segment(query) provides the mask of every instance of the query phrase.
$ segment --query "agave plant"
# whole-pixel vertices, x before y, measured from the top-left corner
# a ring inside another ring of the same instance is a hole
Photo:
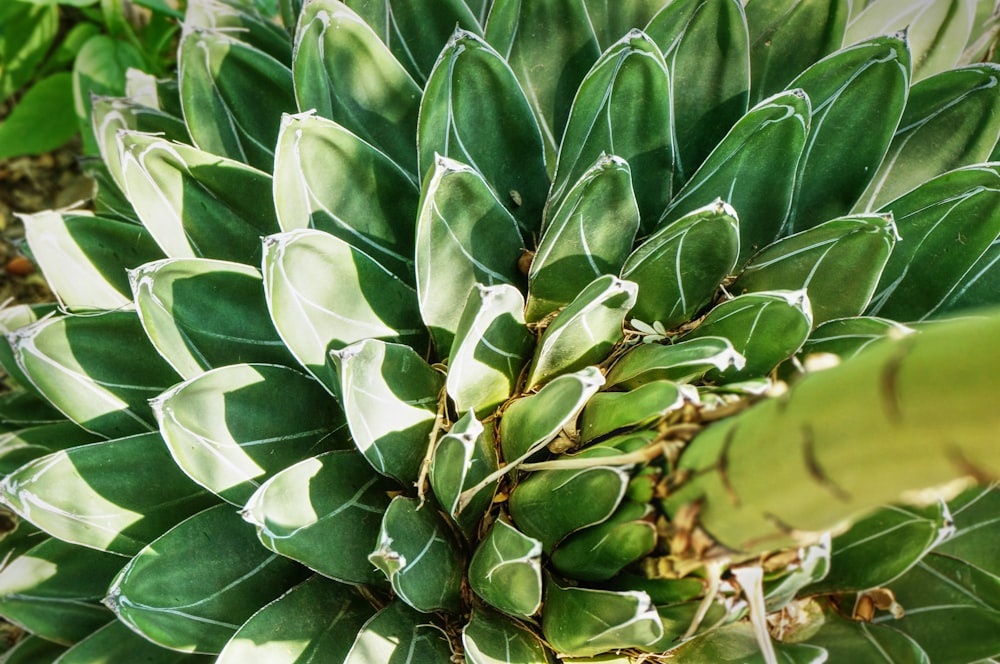
[[[174,82],[133,77],[129,97],[93,99],[93,131],[101,150],[95,211],[57,210],[26,218],[28,243],[59,301],[47,307],[8,306],[0,358],[13,389],[0,400],[0,496],[10,511],[0,581],[0,614],[31,632],[5,662],[446,662],[538,664],[550,662],[987,662],[1000,651],[999,493],[989,485],[1000,473],[996,392],[1000,361],[1000,210],[1000,67],[987,61],[997,37],[992,2],[920,2],[821,0],[407,0],[287,0],[277,21],[235,0],[189,2]]]

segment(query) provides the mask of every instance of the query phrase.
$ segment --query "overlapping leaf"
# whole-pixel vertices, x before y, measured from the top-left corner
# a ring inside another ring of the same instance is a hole
[[[113,620],[104,626],[94,631],[85,638],[76,643],[56,660],[57,664],[91,664],[102,661],[140,661],[146,664],[207,664],[216,660],[212,657],[165,649],[151,642],[133,631],[120,621]],[[29,664],[41,664],[41,660],[32,659]],[[5,664],[14,664],[13,661],[5,661]]]
[[[518,617],[529,618],[538,612],[542,601],[542,572],[541,565],[542,545],[540,541],[521,532],[506,520],[500,518],[492,526],[478,546],[470,561],[468,574],[469,584],[473,591],[493,608]]]
[[[711,370],[722,372],[732,366],[738,369],[743,367],[745,360],[734,348],[727,338],[706,336],[669,345],[652,343],[639,345],[622,355],[612,366],[606,375],[607,386],[630,390],[653,381],[665,380],[683,383],[698,379]]]
[[[484,611],[474,610],[462,633],[462,642],[468,664],[548,664],[550,660],[545,647],[535,633],[512,621],[503,619]]]
[[[628,565],[652,553],[657,541],[656,528],[653,522],[653,508],[648,504],[626,501],[603,523],[580,530],[570,535],[558,545],[552,553],[552,566],[566,576],[586,581],[605,581],[615,576]]]
[[[467,535],[473,536],[484,515],[491,505],[496,483],[488,484],[472,496],[464,505],[460,504],[462,493],[475,487],[484,479],[499,469],[499,463],[493,425],[485,426],[469,411],[454,423],[448,433],[437,439],[429,472],[430,481],[435,496],[444,509]]]
[[[390,664],[413,664],[418,661],[430,664],[449,664],[452,654],[448,637],[444,630],[429,617],[414,610],[399,599],[390,602],[366,623],[358,633],[343,664],[369,664],[374,661]]]

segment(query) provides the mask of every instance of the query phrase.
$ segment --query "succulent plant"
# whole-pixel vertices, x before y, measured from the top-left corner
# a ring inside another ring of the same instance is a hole
[[[799,662],[985,662],[1000,650],[1000,564],[997,559],[1000,459],[995,393],[1000,365],[1000,198],[1000,67],[987,61],[997,37],[992,2],[927,0],[900,14],[895,0],[632,0],[609,3],[586,0],[284,0],[279,21],[235,0],[189,1],[174,82],[133,77],[128,98],[94,98],[96,211],[58,210],[26,218],[27,240],[59,302],[3,309],[0,359],[12,389],[0,398],[0,496],[10,512],[0,572],[0,614],[31,632],[5,662],[447,662],[537,664],[556,661]]]

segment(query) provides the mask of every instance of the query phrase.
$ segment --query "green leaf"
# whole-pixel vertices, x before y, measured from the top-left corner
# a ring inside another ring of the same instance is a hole
[[[542,333],[526,381],[526,389],[530,390],[557,377],[597,364],[607,357],[612,348],[624,338],[623,325],[625,317],[635,304],[638,284],[605,274],[589,283],[572,302],[561,311]]]
[[[796,170],[808,131],[811,108],[808,98],[799,90],[792,90],[763,100],[736,123],[676,196],[658,223],[661,229],[691,213],[717,202],[721,193],[726,193],[729,203],[739,215],[739,263],[743,263],[759,249],[777,238],[790,206],[795,182]]]
[[[343,664],[369,664],[376,662],[391,664],[449,664],[453,661],[450,643],[444,630],[425,614],[415,611],[402,601],[396,600],[390,602],[370,620],[359,631]]]
[[[140,661],[144,664],[206,664],[215,660],[206,656],[194,655],[163,648],[149,641],[133,631],[120,621],[113,619],[110,623],[96,630],[82,640],[76,643],[57,660],[57,664],[93,664],[97,662]],[[31,664],[39,664],[33,660]]]
[[[742,369],[731,368],[723,372],[709,372],[708,379],[724,378],[724,382],[728,382],[766,376],[775,366],[798,351],[808,336],[812,320],[809,300],[804,291],[767,291],[740,295],[713,308],[697,328],[682,338],[689,339],[717,336],[727,338],[738,352],[747,359]]]
[[[152,433],[78,446],[49,454],[26,464],[4,478],[0,490],[4,502],[20,515],[42,530],[65,541],[125,556],[134,555],[144,546],[183,519],[217,502],[175,467],[160,436]]]
[[[129,274],[137,310],[147,335],[159,352],[183,378],[190,379],[209,369],[238,361],[295,365],[295,360],[281,341],[268,314],[260,271],[247,265],[207,259],[168,259],[143,265]]]
[[[4,433],[0,433],[0,474],[9,475],[21,466],[33,460],[51,453],[97,441],[98,437],[91,433],[85,431],[70,421],[36,425],[17,429]]]
[[[740,249],[739,224],[735,210],[717,198],[714,203],[698,209],[663,227],[643,242],[625,261],[620,275],[638,285],[638,292],[632,313],[633,317],[649,323],[658,322],[667,330],[686,322],[711,301],[718,287],[735,266]]]
[[[493,424],[487,427],[475,418],[471,410],[454,422],[448,433],[437,439],[429,472],[430,483],[435,496],[445,511],[466,535],[473,537],[478,529],[484,515],[490,507],[497,484],[492,483],[475,494],[464,506],[460,505],[461,493],[471,489],[488,476],[498,470],[499,464]]]
[[[700,165],[734,123],[747,112],[750,86],[750,65],[747,23],[740,0],[676,0],[667,4],[646,26],[647,35],[659,46],[670,73],[672,117],[676,157],[674,176],[676,184],[684,183]]]
[[[817,543],[799,548],[795,563],[774,571],[765,571],[762,586],[764,596],[765,608],[768,614],[787,608],[790,613],[798,608],[790,606],[797,597],[811,594],[811,590],[802,590],[806,588],[811,588],[810,583],[825,579],[831,567],[831,548],[829,539],[823,536]]]
[[[708,632],[699,638],[689,640],[671,653],[679,663],[692,662],[703,662],[743,664],[770,664],[761,652],[755,633],[749,622],[743,621]],[[790,644],[774,641],[774,649],[777,657],[776,661],[782,664],[823,664],[828,661],[826,651],[818,646],[806,644]]]
[[[481,175],[472,168],[440,155],[424,183],[417,226],[416,263],[417,289],[423,321],[430,331],[439,355],[448,356],[462,313],[462,307],[477,284],[492,286],[500,284],[520,284],[524,278],[516,266],[524,244],[516,222]]]
[[[834,319],[859,315],[868,305],[895,244],[899,237],[891,215],[861,215],[835,219],[776,241],[756,253],[729,289],[733,292],[740,293],[761,291],[806,289],[812,308],[814,325]]]
[[[417,212],[419,193],[415,180],[381,152],[338,124],[307,113],[283,117],[275,157],[274,182],[274,199],[279,222],[283,231],[309,227],[332,234],[369,256],[409,285],[413,285],[414,218]]]
[[[546,162],[554,166],[560,140],[569,114],[572,97],[586,74],[602,52],[594,32],[603,27],[604,22],[595,18],[586,3],[575,0],[541,3],[518,0],[493,0],[484,38],[506,59],[525,93],[544,138]],[[616,41],[625,33],[623,29],[612,41]]]
[[[422,90],[371,27],[345,4],[336,0],[319,0],[307,4],[298,20],[295,39],[295,55],[292,67],[299,110],[315,109],[319,116],[330,119],[383,152],[405,172],[417,175],[417,154],[413,145]]]
[[[265,481],[248,501],[242,513],[243,517],[257,528],[258,539],[269,549],[299,562],[325,576],[347,583],[377,583],[384,580],[367,558],[377,540],[382,517],[389,503],[388,493],[399,488],[394,483],[374,473],[359,452],[347,450],[338,450],[324,453],[289,466]],[[330,546],[330,542],[338,542],[334,551]]]
[[[951,313],[992,305],[998,301],[996,295],[1000,290],[1000,269],[997,264],[1000,259],[1000,237],[998,237],[969,269],[951,292],[943,301],[935,313],[937,317],[948,317]]]
[[[523,232],[530,234],[538,231],[548,183],[542,138],[530,106],[511,68],[499,53],[473,33],[457,30],[442,52],[426,85],[421,103],[418,129],[419,173],[427,178],[443,156],[470,166],[481,175],[498,201],[516,218]]]
[[[5,101],[15,92],[23,87],[34,75],[55,41],[59,28],[59,8],[54,6],[40,6],[22,2],[6,3],[0,11],[0,60],[5,64],[0,72],[0,102]]]
[[[662,380],[686,383],[699,379],[711,370],[723,372],[731,366],[740,370],[746,361],[734,348],[727,338],[708,336],[667,345],[654,343],[642,344],[629,350],[614,363],[606,375],[607,387],[631,390],[652,382]]]
[[[422,325],[414,290],[366,254],[341,239],[321,231],[302,229],[266,237],[264,243],[263,277],[266,301],[275,327],[288,348],[301,364],[334,394],[339,392],[339,381],[327,364],[328,350],[339,350],[357,341],[373,338],[404,342],[418,348],[427,347],[427,335]]]
[[[74,60],[73,69],[73,90],[75,111],[78,118],[85,154],[96,154],[100,151],[92,128],[91,113],[91,95],[119,97],[124,94],[126,73],[129,68],[144,69],[144,61],[141,53],[129,42],[114,39],[106,34],[98,34],[90,38],[82,47]]]
[[[56,309],[56,304],[15,304],[10,302],[0,303],[0,366],[6,374],[5,383],[8,387],[22,388],[41,399],[41,394],[37,391],[18,365],[12,347],[13,337],[9,334],[36,322]]]
[[[439,395],[444,385],[444,377],[421,358],[411,347],[369,339],[331,353],[341,379],[341,400],[355,445],[378,472],[393,478],[405,485],[411,485],[417,480],[426,452],[429,438],[436,425]]]
[[[168,257],[202,257],[257,264],[261,256],[259,237],[278,230],[271,193],[271,176],[249,166],[185,145],[171,142],[156,136],[130,131],[118,133],[123,163],[123,171],[128,198],[142,222]]]
[[[469,564],[468,581],[472,590],[489,605],[496,609],[521,618],[529,618],[539,611],[542,600],[542,576],[541,565],[542,545],[540,541],[519,531],[505,519],[497,519],[476,549]]]
[[[44,153],[58,148],[75,136],[79,128],[73,104],[73,81],[70,72],[58,72],[35,82],[18,101],[0,125],[0,160],[23,155]]]
[[[594,466],[584,468],[564,470],[544,470],[533,473],[516,485],[510,495],[509,510],[517,528],[526,535],[541,541],[544,551],[549,552],[568,535],[589,526],[603,522],[613,514],[622,500],[629,481],[628,475],[620,468],[608,466]]]
[[[857,204],[855,210],[876,209],[930,179],[953,169],[987,160],[1000,132],[1000,67],[991,62],[940,73],[917,83],[911,87],[900,125],[878,172]]]
[[[325,661],[342,661],[347,654],[356,635],[374,613],[374,608],[352,588],[318,576],[313,576],[255,613],[235,634],[215,661],[219,664],[244,664],[248,662],[266,662],[270,664],[307,664],[319,656]]]
[[[843,46],[850,3],[846,0],[749,0],[745,8],[750,44],[751,99],[755,103],[784,89],[792,79],[809,66]]]
[[[824,611],[821,629],[805,640],[807,644],[823,648],[828,654],[830,662],[844,661],[881,663],[886,662],[906,662],[914,664],[931,664],[926,654],[912,638],[892,627],[847,619],[832,611]]]
[[[190,28],[185,32],[178,49],[178,60],[181,102],[185,121],[196,146],[207,152],[246,163],[267,172],[272,170],[275,146],[281,115],[296,111],[292,74],[286,65],[264,52],[221,31]],[[246,99],[253,99],[255,103],[247,104]]]
[[[489,287],[476,284],[469,297],[457,328],[448,363],[447,390],[457,412],[474,411],[477,416],[484,417],[491,413],[514,393],[521,371],[529,359],[534,340],[524,321],[524,299],[518,288],[505,284]]]
[[[643,558],[652,552],[657,542],[656,526],[653,522],[653,509],[650,505],[627,501],[622,504],[614,514],[601,524],[582,529],[570,535],[558,545],[552,553],[551,560],[553,567],[561,573],[569,577],[586,581],[605,581],[616,575],[626,566]]]
[[[576,587],[562,587],[553,579],[548,579],[542,628],[548,643],[560,653],[575,656],[590,656],[609,650],[648,646],[659,640],[663,634],[663,626],[649,596],[643,592],[619,592]]]
[[[639,213],[632,188],[631,172],[626,161],[613,156],[602,155],[571,189],[548,223],[532,262],[528,277],[529,287],[525,317],[532,322],[537,322],[572,301],[594,279],[603,275],[618,273],[632,247],[639,224]]]
[[[466,661],[470,664],[549,664],[551,660],[538,636],[519,624],[480,610],[474,610],[462,633],[462,641]]]
[[[614,3],[609,3],[604,0],[584,0],[591,23],[597,34],[601,46],[604,50],[617,41],[633,27],[644,26],[667,4],[666,0],[619,0]]]
[[[800,88],[807,94],[812,104],[813,113],[809,133],[797,173],[794,198],[785,226],[785,232],[797,232],[844,214],[851,210],[874,176],[887,151],[903,112],[910,80],[910,54],[904,37],[897,35],[876,37],[847,47],[817,62],[789,83],[789,88]]]
[[[121,311],[82,317],[53,317],[14,332],[12,343],[19,364],[36,388],[65,415],[85,429],[112,438],[156,430],[155,421],[148,400],[177,382],[177,376],[150,345],[134,312]]]
[[[899,338],[915,331],[900,323],[886,319],[862,316],[828,321],[816,327],[804,344],[799,354],[804,357],[814,353],[831,353],[838,356],[843,360],[850,359],[876,341],[886,337]]]
[[[116,555],[84,548],[49,537],[15,558],[5,561],[0,571],[0,614],[7,620],[42,638],[67,646],[84,638],[91,632],[114,619],[100,601],[108,584],[127,560]]]
[[[397,495],[391,502],[384,516],[376,547],[369,558],[388,578],[397,596],[412,607],[422,612],[441,610],[457,612],[461,605],[461,588],[464,570],[464,562],[447,524],[430,505],[421,505],[419,500]]]
[[[1000,234],[1000,169],[995,165],[976,165],[951,172],[932,179],[882,208],[892,212],[903,241],[893,250],[867,313],[902,321],[912,321],[934,316]]]
[[[18,389],[0,395],[0,422],[15,428],[28,427],[66,422],[65,416],[35,390]],[[2,430],[6,431],[6,426]]]
[[[592,397],[581,413],[579,426],[581,443],[585,444],[596,439],[620,430],[652,424],[668,413],[678,409],[685,403],[679,387],[671,381],[660,380],[649,382],[625,392],[602,392]]]
[[[67,650],[66,646],[60,645],[33,634],[26,634],[10,649],[3,654],[3,664],[52,664]]]
[[[183,20],[186,29],[216,30],[234,37],[266,53],[286,66],[290,64],[292,59],[292,45],[287,31],[273,21],[262,15],[253,4],[247,2],[235,3],[224,1],[220,2],[192,2],[187,5]]]
[[[131,302],[128,275],[124,267],[132,267],[163,256],[162,252],[149,234],[141,226],[89,214],[85,212],[62,213],[50,210],[23,217],[27,238],[34,258],[63,307],[72,310],[102,309],[111,310],[121,308]]]
[[[576,94],[562,139],[549,198],[546,204],[547,215],[558,209],[573,187],[603,154],[613,154],[627,161],[631,168],[633,185],[643,231],[651,230],[670,199],[672,188],[674,149],[671,133],[670,80],[666,64],[656,44],[640,30],[633,30],[605,52],[589,71]]]
[[[231,505],[222,504],[201,512],[185,520],[148,545],[123,568],[109,588],[105,602],[126,625],[146,638],[164,647],[187,652],[218,654],[240,626],[259,608],[305,578],[304,568],[261,547],[258,543],[252,527],[242,521]]]
[[[175,386],[155,398],[151,403],[162,435],[176,464],[193,480],[234,505],[243,505],[265,479],[291,464],[331,448],[346,446],[343,418],[327,393],[316,381],[297,371],[283,366],[262,364],[235,364],[208,371]],[[282,403],[280,411],[276,412],[270,407]]]

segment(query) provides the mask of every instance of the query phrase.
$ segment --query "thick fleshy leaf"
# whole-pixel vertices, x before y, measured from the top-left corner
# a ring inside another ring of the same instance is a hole
[[[106,625],[96,630],[67,650],[54,664],[94,664],[98,662],[141,662],[145,664],[208,664],[216,660],[208,656],[191,654],[167,649],[151,642],[130,629],[121,621],[113,620]],[[33,659],[30,664],[40,664]],[[5,660],[4,664],[12,664]]]
[[[118,39],[109,34],[96,34],[87,39],[73,58],[73,93],[74,105],[79,122],[84,153],[93,155],[99,153],[91,119],[91,96],[121,96],[125,91],[126,72],[131,68],[145,68],[144,57],[137,44],[126,39]]]
[[[279,223],[284,231],[309,227],[330,233],[373,259],[408,284],[413,285],[414,218],[417,210],[419,195],[416,180],[382,153],[340,125],[309,113],[283,117],[275,157],[274,180],[274,197]]]
[[[650,505],[627,501],[603,523],[583,529],[570,535],[558,545],[552,553],[551,560],[553,567],[566,576],[586,581],[605,581],[616,575],[628,565],[650,554],[653,550],[657,540],[653,509]]]
[[[363,339],[376,338],[405,342],[419,348],[425,348],[427,336],[422,326],[414,290],[366,254],[341,239],[322,231],[302,229],[265,238],[263,273],[266,300],[276,329],[292,354],[335,395],[340,385],[327,363],[329,349],[338,350]]]
[[[633,30],[606,51],[588,73],[577,91],[562,140],[547,207],[547,218],[558,208],[574,186],[603,154],[613,154],[627,161],[631,168],[634,190],[643,231],[650,231],[671,197],[674,149],[671,133],[670,80],[666,64],[656,44],[640,30]]]
[[[750,44],[751,104],[783,90],[791,80],[809,66],[843,46],[850,3],[846,0],[749,0],[745,8]]]
[[[538,612],[542,599],[542,576],[541,565],[542,545],[540,541],[521,532],[504,519],[498,519],[477,547],[471,559],[468,572],[468,581],[472,590],[490,606],[506,613],[523,618],[529,618]]]
[[[209,369],[237,362],[252,362],[296,365],[295,360],[281,341],[268,314],[261,275],[257,269],[240,263],[191,258],[187,259],[169,259],[145,264],[130,273],[136,308],[146,334],[159,352],[183,378],[190,379]]]
[[[447,524],[430,505],[421,506],[420,500],[396,495],[385,512],[375,550],[368,559],[388,577],[396,596],[420,612],[432,612],[437,610],[456,611],[461,607],[461,590],[464,568],[462,556]]]
[[[486,40],[505,57],[526,95],[544,138],[546,162],[554,167],[559,143],[569,114],[572,96],[602,51],[594,31],[604,28],[604,24],[593,16],[587,4],[578,0],[564,0],[542,3],[519,0],[493,0],[485,33]],[[611,41],[616,41],[633,25],[629,24]]]
[[[864,215],[835,219],[779,240],[756,253],[729,289],[736,293],[782,290],[806,289],[812,308],[814,325],[834,319],[859,315],[868,305],[895,244],[899,237],[891,215]]]
[[[997,295],[1000,291],[1000,236],[995,240],[972,266],[935,311],[935,317],[946,317],[953,313],[997,304]]]
[[[271,177],[266,173],[232,160],[221,158],[211,153],[151,135],[128,131],[118,134],[123,156],[123,171],[128,197],[141,221],[168,257],[201,257],[228,260],[256,265],[260,256],[259,237],[278,230],[271,192]]]
[[[255,613],[236,633],[215,660],[217,664],[246,664],[252,662],[272,664],[306,664],[317,661],[318,655],[323,661],[340,662],[346,656],[356,635],[375,612],[374,608],[352,588],[318,576],[313,576]]]
[[[659,640],[663,634],[663,626],[649,596],[643,592],[620,592],[574,587],[563,587],[549,578],[545,596],[545,611],[542,622],[542,628],[548,643],[560,653],[576,656],[590,656],[609,650],[648,646]]]
[[[542,137],[527,99],[510,67],[501,55],[475,34],[458,30],[445,47],[427,83],[421,104],[418,131],[419,173],[425,177],[436,168],[441,155],[469,165],[481,175],[496,197],[517,220],[526,235],[538,231],[545,202],[548,182]]]
[[[204,151],[246,163],[267,172],[271,171],[281,114],[296,112],[292,74],[286,65],[264,52],[222,31],[191,28],[186,29],[178,50],[180,92],[185,121],[196,146]],[[252,98],[255,103],[245,103]]]
[[[114,616],[99,603],[109,583],[126,562],[127,558],[66,543],[49,537],[15,558],[5,561],[0,570],[0,616],[40,637],[65,645],[81,640],[96,629],[114,620]]]
[[[220,31],[232,36],[267,53],[279,61],[287,65],[292,61],[292,45],[287,31],[273,21],[269,20],[258,11],[259,5],[252,2],[233,2],[229,0],[188,0],[184,17],[184,27]]]
[[[893,250],[867,313],[902,321],[914,321],[933,315],[955,291],[977,262],[1000,235],[1000,168],[995,164],[973,166],[950,172],[929,181],[885,206],[884,210],[892,212],[903,241]]]
[[[941,73],[919,82],[911,87],[900,125],[878,172],[856,206],[855,211],[877,209],[913,188],[934,177],[953,169],[987,160],[1000,132],[1000,65],[984,63]]]
[[[739,369],[743,367],[745,360],[734,348],[727,338],[709,336],[666,345],[654,343],[642,344],[628,351],[616,361],[606,375],[607,386],[630,390],[651,382],[664,380],[685,383],[699,379],[712,369],[721,373],[731,366]]]
[[[522,369],[529,359],[535,341],[524,322],[524,299],[519,290],[513,286],[505,284],[489,287],[476,284],[467,301],[456,331],[448,363],[447,390],[457,412],[463,413],[472,409],[478,417],[486,417],[511,396],[515,389]]]
[[[462,641],[465,657],[468,664],[548,664],[551,660],[538,636],[518,623],[475,609],[462,631]]]
[[[370,664],[374,662],[389,664],[449,664],[453,661],[449,639],[445,631],[428,616],[414,610],[402,601],[394,600],[388,604],[363,626],[357,635],[343,664]]]
[[[363,341],[339,351],[333,351],[332,356],[341,378],[341,401],[355,445],[377,471],[409,486],[417,480],[437,418],[439,396],[444,384],[444,377],[427,363],[410,347],[372,339]]]
[[[670,0],[619,0],[614,3],[609,3],[604,0],[584,0],[591,23],[600,43],[602,49],[606,49],[616,42],[632,28],[645,26]]]
[[[383,152],[405,171],[417,175],[417,154],[414,144],[421,93],[421,89],[369,24],[339,0],[315,0],[306,5],[299,17],[296,31],[293,70],[296,97],[300,111],[315,109],[319,116],[330,119]]]
[[[57,305],[48,303],[24,304],[5,303],[0,303],[0,367],[6,374],[4,384],[12,388],[21,389],[41,399],[41,395],[20,368],[16,360],[12,345],[13,337],[9,334],[34,323],[56,310]]]
[[[257,528],[258,537],[267,548],[299,562],[325,576],[347,583],[377,583],[383,579],[367,558],[377,540],[382,517],[389,503],[388,492],[399,489],[397,485],[374,472],[357,451],[339,450],[321,454],[292,465],[267,480],[249,500],[242,513],[243,517]],[[331,549],[331,542],[338,544]]]
[[[33,525],[64,541],[125,556],[135,555],[144,546],[183,519],[218,501],[192,482],[174,466],[161,437],[155,433],[141,435],[84,445],[53,453],[30,462],[4,478],[0,490],[4,502]]]
[[[594,279],[606,274],[617,274],[631,250],[639,224],[639,213],[632,187],[631,172],[627,163],[617,157],[603,155],[581,178],[568,193],[549,221],[532,262],[529,274],[529,287],[525,317],[535,323],[571,301]]]
[[[629,481],[628,475],[622,469],[609,466],[595,466],[586,468],[563,470],[544,470],[533,473],[519,483],[511,493],[509,504],[510,513],[518,529],[527,535],[541,541],[545,551],[549,552],[568,535],[588,526],[603,522],[613,514],[622,500]]]
[[[150,344],[134,312],[120,311],[89,316],[51,318],[14,332],[12,344],[20,366],[36,388],[65,415],[85,429],[112,438],[156,430],[155,421],[148,400],[179,380],[176,374],[161,358]]]
[[[809,133],[797,173],[795,193],[784,232],[797,232],[847,213],[866,189],[887,151],[903,112],[910,80],[910,53],[903,35],[877,37],[846,47],[817,62],[789,83],[789,89],[801,88],[812,102],[813,113]]]
[[[26,634],[10,649],[3,653],[3,664],[51,664],[67,651],[67,647],[53,642],[32,634]]]
[[[481,175],[475,169],[445,157],[438,157],[424,184],[417,227],[416,262],[417,290],[423,321],[430,331],[439,355],[448,356],[463,308],[455,303],[465,303],[476,285],[520,284],[524,279],[517,266],[524,244],[516,222]]]
[[[454,423],[448,433],[443,435],[437,440],[429,472],[430,483],[435,496],[446,512],[467,535],[475,535],[483,516],[491,505],[496,483],[488,485],[470,498],[466,505],[459,505],[462,492],[473,488],[486,477],[498,470],[499,464],[493,424],[485,426],[469,411]]]
[[[792,200],[796,170],[808,131],[811,106],[807,97],[800,90],[791,90],[763,100],[736,123],[672,201],[659,223],[662,227],[678,220],[696,209],[704,209],[724,193],[739,216],[739,262],[743,263],[759,249],[777,238]]]
[[[676,0],[667,4],[650,22],[646,29],[647,34],[660,47],[670,73],[672,117],[676,150],[675,184],[683,183],[691,176],[732,125],[747,112],[750,86],[750,69],[748,30],[742,4],[739,0]]]
[[[816,327],[803,345],[800,354],[805,357],[812,353],[833,353],[843,360],[850,359],[866,348],[872,343],[886,337],[901,337],[914,331],[913,329],[891,320],[873,317],[855,317],[828,321]]]
[[[206,372],[168,390],[154,399],[152,404],[161,432],[174,461],[191,479],[234,505],[243,505],[265,479],[291,464],[326,450],[347,445],[343,416],[327,392],[314,379],[286,366],[262,364],[235,364]],[[272,405],[282,403],[280,411],[274,412]]]
[[[8,432],[0,433],[0,475],[8,475],[27,462],[57,451],[97,441],[99,437],[82,429],[73,423],[65,421],[19,428]]]
[[[526,389],[531,389],[560,376],[597,364],[606,358],[612,348],[624,338],[623,324],[626,316],[636,302],[638,284],[606,274],[590,282],[570,304],[563,309],[541,334],[526,382]]]
[[[581,443],[586,443],[620,430],[651,424],[668,413],[681,407],[685,401],[677,385],[669,380],[652,381],[625,392],[602,392],[592,397],[581,413],[579,426],[580,430]]]
[[[932,664],[926,654],[911,637],[887,625],[881,625],[844,618],[834,611],[827,611],[823,614],[822,625],[816,633],[805,640],[807,644],[823,648],[828,654],[828,662],[910,662],[914,664]]]
[[[812,325],[812,318],[809,300],[804,291],[767,291],[741,295],[717,305],[695,330],[685,335],[684,339],[694,339],[710,336],[717,336],[729,339],[737,351],[747,359],[742,369],[730,368],[723,372],[712,371],[708,375],[710,379],[724,377],[726,382],[765,376],[778,364],[798,351],[807,338]]]
[[[125,624],[151,641],[167,648],[188,652],[219,653],[243,622],[258,609],[304,579],[307,573],[304,568],[261,547],[251,526],[243,521],[231,505],[222,504],[201,512],[185,520],[148,545],[123,568],[109,588],[105,602]]]
[[[688,321],[712,299],[718,287],[736,264],[740,249],[739,223],[734,209],[719,199],[713,203],[698,209],[663,227],[642,243],[625,261],[620,275],[638,285],[638,293],[631,316],[649,324],[659,322],[667,330]]]
[[[762,653],[753,628],[749,622],[741,621],[707,633],[699,638],[690,640],[671,653],[680,662],[713,662],[713,664],[770,664]],[[829,661],[827,653],[822,647],[806,644],[793,644],[774,641],[773,645],[777,662],[784,664],[824,664]]]
[[[580,371],[555,378],[536,393],[516,400],[508,406],[500,423],[500,439],[503,457],[508,464],[533,455],[558,436],[564,428],[574,423],[578,415],[587,402],[604,385],[604,378],[597,367],[588,367]]]
[[[62,423],[66,422],[66,417],[46,399],[38,394],[32,385],[33,390],[18,389],[0,394],[0,422],[5,425],[1,430],[16,429]]]
[[[23,217],[26,233],[33,257],[41,269],[49,286],[64,307],[70,310],[104,309],[109,310],[121,308],[130,302],[126,269],[162,257],[162,252],[149,234],[141,226],[92,215],[84,212],[64,213],[47,211]]]

